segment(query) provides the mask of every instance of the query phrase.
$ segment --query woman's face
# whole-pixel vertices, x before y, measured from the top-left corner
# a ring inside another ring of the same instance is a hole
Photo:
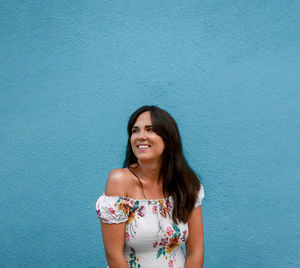
[[[148,160],[158,160],[162,156],[164,149],[164,142],[162,138],[153,131],[150,111],[147,111],[140,114],[137,119],[133,126],[132,131],[131,140],[131,144],[133,152],[138,159],[143,161]]]

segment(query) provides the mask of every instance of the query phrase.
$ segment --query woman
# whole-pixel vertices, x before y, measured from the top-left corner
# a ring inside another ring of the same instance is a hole
[[[128,143],[124,168],[112,170],[108,178],[105,193],[97,200],[96,209],[101,222],[102,233],[107,261],[110,268],[126,268],[130,267],[153,268],[177,268],[181,267],[192,268],[202,267],[204,255],[203,228],[202,222],[201,203],[204,196],[204,191],[196,175],[188,165],[183,155],[181,140],[177,126],[173,118],[165,111],[155,106],[143,106],[133,113],[128,123]],[[186,258],[182,247],[185,243],[186,249]]]

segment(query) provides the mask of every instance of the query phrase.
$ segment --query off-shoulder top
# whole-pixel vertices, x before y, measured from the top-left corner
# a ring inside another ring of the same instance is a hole
[[[108,196],[104,194],[98,198],[96,205],[96,209],[99,219],[104,223],[113,224],[117,224],[122,222],[126,222],[125,228],[124,255],[130,268],[184,268],[185,260],[184,252],[182,247],[188,239],[188,224],[181,223],[174,224],[172,217],[173,202],[172,197],[165,199],[148,200],[144,199],[134,199],[126,197],[116,196]],[[195,208],[201,205],[204,197],[204,190],[202,184],[195,204]]]

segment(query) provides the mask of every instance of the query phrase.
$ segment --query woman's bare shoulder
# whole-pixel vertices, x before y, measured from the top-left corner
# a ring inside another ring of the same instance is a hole
[[[126,196],[128,187],[128,185],[130,182],[130,177],[128,173],[130,171],[126,168],[121,168],[117,169],[112,169],[108,177],[106,185],[105,194],[111,196]]]

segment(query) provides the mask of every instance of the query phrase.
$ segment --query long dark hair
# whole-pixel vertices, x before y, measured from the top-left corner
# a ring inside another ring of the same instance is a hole
[[[134,112],[129,119],[127,130],[128,130],[128,140],[126,153],[126,157],[124,163],[124,168],[138,162],[138,160],[134,154],[130,142],[133,126],[140,114],[149,110],[151,117],[153,130],[163,139],[165,146],[162,159],[162,166],[160,171],[160,175],[163,179],[163,192],[165,196],[172,196],[174,201],[172,218],[175,223],[182,222],[186,223],[194,208],[200,186],[200,182],[198,177],[188,164],[183,154],[181,139],[176,122],[175,121],[168,112],[156,106],[143,106]]]

